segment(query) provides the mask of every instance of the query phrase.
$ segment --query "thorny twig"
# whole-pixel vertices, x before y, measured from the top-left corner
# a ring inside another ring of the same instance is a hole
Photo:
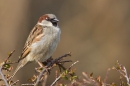
[[[14,49],[11,53],[10,52],[7,58],[4,62],[7,63],[9,59],[15,51]]]
[[[42,83],[42,86],[46,86],[46,84],[48,76],[46,72],[44,79]]]
[[[33,83],[31,84],[23,84],[20,86],[35,86]]]
[[[42,84],[42,86],[45,86],[46,84],[48,75],[47,74],[49,71],[50,70],[54,67],[58,65],[59,67],[60,68],[64,70],[64,73],[63,71],[58,77],[56,72],[56,78],[52,84],[49,86],[59,85],[57,86],[61,85],[57,82],[61,79],[62,75],[63,77],[65,72],[66,73],[67,70],[68,72],[71,71],[71,67],[77,63],[79,61],[74,62],[70,67],[66,69],[63,65],[64,63],[69,62],[73,62],[70,60],[66,61],[66,59],[64,62],[63,58],[69,56],[71,56],[71,53],[67,53],[69,54],[66,54],[58,58],[54,59],[50,59],[50,61],[46,61],[45,63],[46,63],[45,69],[43,66],[41,71],[40,69],[39,72],[40,72],[38,76],[35,75],[36,81],[37,82],[33,81],[34,82],[36,83],[28,84],[23,84],[21,85],[30,86],[38,86],[39,82],[43,81]],[[79,80],[80,81],[75,80],[71,82],[71,85],[66,85],[69,86],[86,86],[87,84],[91,84],[95,86],[113,86],[117,85],[114,83],[108,84],[106,83],[108,76],[108,74],[110,70],[110,67],[107,71],[106,76],[104,80],[105,81],[102,81],[100,76],[96,78],[92,77],[93,73],[90,74],[90,75],[84,72],[83,73],[83,74],[85,77],[86,78],[81,81]],[[11,52],[7,58],[7,59],[4,60],[0,65],[0,74],[2,78],[1,80],[0,78],[0,81],[4,81],[5,84],[0,86],[13,86],[17,84],[18,81],[19,83],[19,80],[14,81],[8,80],[8,76],[10,75],[5,75],[1,72],[3,72],[3,70],[7,70],[8,71],[13,70],[9,68],[13,67],[9,64],[13,64],[18,62],[13,62],[9,61],[10,57],[11,57],[15,50]],[[126,86],[126,84],[129,86],[130,86],[130,79],[127,73],[127,71],[125,67],[126,66],[124,66],[117,61],[117,63],[116,67],[113,67],[113,69],[115,69],[117,71],[126,79],[127,83],[125,83],[123,81],[121,76],[120,78],[120,86]],[[65,84],[63,83],[62,83],[63,85]]]
[[[64,57],[71,56],[71,53],[67,53],[69,54],[66,54],[60,57],[53,60],[53,59],[49,62],[47,62],[46,67],[43,68],[43,69],[38,76],[36,82],[33,84],[22,84],[23,86],[27,85],[25,86],[29,85],[27,86],[37,86],[38,84],[41,80],[41,79],[46,72],[47,72],[54,67],[56,67],[53,65],[57,64],[58,65],[63,63],[61,62],[65,63],[66,62],[72,62],[69,60],[70,61],[62,61],[63,59]],[[45,82],[45,81],[44,80],[44,82]]]
[[[10,52],[7,58],[4,62],[6,63],[4,64],[11,64],[18,63],[18,61],[12,62],[8,62],[10,58],[13,54],[15,51],[14,49],[12,52]]]
[[[58,78],[58,70],[56,70],[55,73],[55,78]],[[58,84],[58,80],[55,84],[55,86],[59,85]]]
[[[0,68],[0,74],[2,78],[6,85],[7,86],[12,86],[10,85],[9,85],[7,80],[3,73],[2,72],[3,69],[6,64],[8,64],[8,61],[12,55],[15,51],[14,49],[11,53],[10,52],[7,58],[4,62],[1,63]]]
[[[66,54],[56,59],[51,62],[49,62],[46,66],[46,68],[48,68],[52,66],[54,65],[52,64],[56,64],[61,61],[64,57],[71,56],[71,53],[67,53],[69,54]],[[48,70],[44,68],[38,77],[38,78],[35,84],[36,85],[39,83],[42,76],[42,75]]]
[[[19,83],[19,80],[17,80],[11,84],[11,86],[15,85],[18,81]]]
[[[112,69],[108,68],[104,81],[105,84],[108,78],[109,71]]]
[[[98,82],[96,81],[97,80],[92,77],[92,72],[90,75],[85,72],[82,72],[82,73],[85,78],[84,80],[83,78],[83,83],[85,84],[97,86],[100,86]]]
[[[6,85],[6,86],[10,86],[7,81],[3,73],[2,74],[2,70],[4,63],[5,62],[3,62],[0,67],[0,74],[2,78]]]
[[[3,82],[4,81],[6,86],[12,86],[16,84],[16,83],[20,81],[18,80],[14,81],[14,82],[10,80],[7,79],[9,78],[5,76],[2,72],[2,70],[11,71],[12,69],[11,65],[9,64],[13,64],[18,62],[13,62],[9,61],[9,60],[15,51],[14,49],[12,52],[10,52],[8,56],[5,60],[5,61],[2,62],[0,66],[0,74],[2,77]]]
[[[119,72],[122,76],[126,78],[127,84],[130,85],[130,78],[128,76],[127,71],[125,67],[126,66],[124,66],[117,61],[117,66],[119,67],[114,67],[112,68]]]
[[[45,67],[39,75],[35,84],[33,85],[35,86],[39,83],[42,76],[46,71]]]
[[[53,86],[62,76],[64,72],[61,74],[60,75],[60,76],[55,79],[55,81],[49,86]],[[67,70],[68,72],[70,70],[72,66],[73,66],[80,61],[77,61],[73,63]]]

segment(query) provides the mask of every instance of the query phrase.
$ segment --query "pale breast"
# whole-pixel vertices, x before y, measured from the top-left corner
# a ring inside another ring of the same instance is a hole
[[[31,47],[32,49],[30,55],[34,58],[30,59],[31,61],[34,60],[42,60],[43,61],[47,59],[51,56],[52,56],[52,55],[56,49],[57,46],[60,40],[60,33],[61,33],[59,28],[57,27],[53,27],[49,28],[47,27],[43,29],[44,32],[43,33],[44,35],[41,40],[37,42],[32,44]]]

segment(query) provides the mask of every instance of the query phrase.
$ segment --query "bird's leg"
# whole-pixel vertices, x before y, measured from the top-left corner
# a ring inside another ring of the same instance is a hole
[[[40,68],[44,68],[49,75],[50,73],[49,69],[45,66],[39,61],[35,61],[39,64]]]
[[[39,61],[37,59],[37,63],[38,63],[40,67],[43,67],[43,64]]]

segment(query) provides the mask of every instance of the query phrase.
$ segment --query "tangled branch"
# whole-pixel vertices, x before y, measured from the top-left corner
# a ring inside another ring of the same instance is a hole
[[[96,78],[93,77],[93,73],[87,74],[89,73],[83,72],[82,71],[82,75],[86,78],[79,79],[76,74],[74,69],[73,71],[72,67],[79,61],[77,61],[73,63],[67,68],[64,66],[65,63],[72,62],[71,60],[64,60],[65,57],[71,56],[71,53],[69,53],[54,59],[51,56],[47,61],[43,62],[39,62],[39,67],[36,67],[35,70],[37,73],[33,75],[31,79],[30,80],[32,83],[21,84],[24,86],[39,86],[40,82],[42,85],[42,86],[46,86],[47,79],[49,74],[50,74],[52,69],[55,67],[59,67],[59,70],[56,70],[56,77],[55,79],[50,86],[84,86],[88,85],[97,86],[115,86],[117,85],[113,82],[109,84],[107,83],[109,71],[113,69],[120,73],[120,75],[121,75],[119,79],[120,81],[120,86],[130,86],[130,77],[128,76],[126,68],[121,64],[117,61],[115,66],[111,68],[108,69],[106,74],[105,79],[101,79],[101,77],[99,76]],[[0,86],[13,86],[17,84],[20,80],[18,80],[14,81],[9,79],[10,75],[8,74],[4,74],[3,71],[7,71],[9,72],[13,70],[12,64],[17,63],[18,63],[17,61],[13,62],[9,60],[14,52],[13,50],[8,56],[0,65],[0,73],[1,77],[0,82],[3,81],[4,83],[4,84]],[[70,81],[69,85],[61,81],[64,80],[68,80]],[[126,83],[124,82],[122,78],[124,78],[126,79]]]

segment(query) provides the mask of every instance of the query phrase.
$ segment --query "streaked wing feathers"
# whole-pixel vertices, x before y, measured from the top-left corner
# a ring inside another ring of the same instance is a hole
[[[32,30],[29,35],[26,42],[22,52],[21,55],[20,59],[17,61],[20,61],[24,58],[30,53],[31,49],[31,47],[30,47],[32,43],[39,41],[44,35],[43,32],[43,27],[40,25],[36,25]]]

